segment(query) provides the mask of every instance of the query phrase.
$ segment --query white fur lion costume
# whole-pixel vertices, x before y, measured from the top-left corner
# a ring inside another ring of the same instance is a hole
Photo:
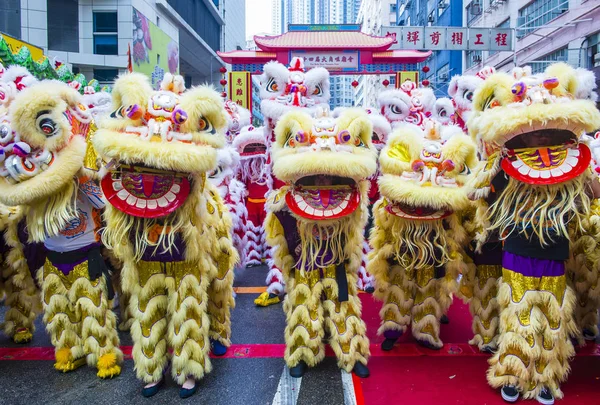
[[[213,89],[201,86],[185,91],[181,77],[165,77],[159,91],[153,91],[146,76],[134,73],[122,76],[116,82],[112,93],[114,110],[109,119],[104,119],[93,140],[97,152],[109,164],[101,185],[109,203],[105,210],[106,227],[102,238],[122,263],[122,289],[131,295],[130,305],[134,319],[131,332],[134,341],[133,356],[138,378],[148,384],[141,393],[146,397],[155,394],[171,360],[171,375],[182,388],[179,395],[186,398],[195,392],[199,380],[212,369],[209,353],[211,341],[230,346],[230,309],[233,305],[233,269],[238,257],[231,240],[231,220],[217,189],[206,178],[206,173],[217,167],[217,150],[225,145],[224,131],[226,123],[222,100]]]

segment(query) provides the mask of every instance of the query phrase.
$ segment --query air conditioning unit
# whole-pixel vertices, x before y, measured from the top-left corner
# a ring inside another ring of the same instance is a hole
[[[475,63],[480,63],[482,60],[482,56],[480,55],[473,55],[472,58],[472,62]]]
[[[448,75],[444,74],[443,74],[438,77],[439,79],[439,81],[444,82],[448,81]]]

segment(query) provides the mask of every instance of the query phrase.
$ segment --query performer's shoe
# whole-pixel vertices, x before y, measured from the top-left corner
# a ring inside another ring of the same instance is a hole
[[[441,348],[442,347],[437,347],[433,345],[429,342],[424,340],[417,340],[417,343],[422,346],[431,350],[440,350]]]
[[[278,295],[276,294],[269,293],[265,290],[254,302],[256,306],[265,307],[272,305],[277,304],[281,301]]]
[[[536,399],[540,404],[547,405],[553,405],[554,403],[554,398],[552,392],[546,387],[544,387],[541,391],[536,397]]]
[[[517,401],[519,397],[519,392],[514,385],[506,385],[501,388],[501,395],[503,399],[507,402],[508,402],[512,403]]]
[[[367,366],[359,362],[356,362],[354,366],[352,371],[353,371],[355,375],[361,378],[367,378],[370,376],[370,372]]]
[[[55,357],[56,361],[54,365],[55,369],[60,371],[64,373],[72,371],[86,364],[86,358],[84,357],[77,359],[73,359],[70,348],[62,348],[55,353]]]
[[[368,286],[370,287],[367,287],[364,291],[369,294],[373,294],[375,290],[376,289],[372,286]]]
[[[117,361],[117,357],[115,353],[110,352],[103,355],[98,359],[97,366],[98,371],[97,376],[104,379],[108,378],[112,378],[121,374],[121,368]]]
[[[158,393],[164,384],[165,379],[163,375],[163,378],[155,384],[150,386],[149,387],[150,384],[147,385],[142,389],[141,394],[143,397],[148,398],[153,396]]]
[[[218,340],[210,339],[211,347],[211,351],[213,355],[218,356],[222,356],[226,354],[228,348],[219,341]]]
[[[384,351],[390,351],[393,349],[394,345],[398,339],[399,338],[387,338],[382,342],[381,347],[381,349]]]
[[[181,387],[179,393],[180,398],[184,399],[190,397],[195,394],[197,390],[199,385],[199,381],[194,381],[194,383],[193,387],[189,388],[184,388],[184,386]],[[189,380],[189,378],[187,382],[186,380],[186,384]]]
[[[33,340],[33,335],[29,329],[30,328],[23,327],[19,327],[21,328],[17,328],[15,333],[12,338],[15,343],[20,344],[28,343]]]
[[[488,345],[484,345],[480,350],[481,353],[492,354],[493,354],[495,350],[490,346]]]
[[[597,336],[594,333],[594,332],[586,328],[584,328],[582,332],[583,336],[583,338],[587,341],[595,341]]]
[[[289,369],[290,375],[291,377],[296,378],[301,378],[305,373],[307,368],[307,364],[303,361],[301,360],[296,366],[292,367]]]
[[[450,322],[450,321],[447,315],[445,314],[441,316],[440,320],[440,324],[449,324]]]

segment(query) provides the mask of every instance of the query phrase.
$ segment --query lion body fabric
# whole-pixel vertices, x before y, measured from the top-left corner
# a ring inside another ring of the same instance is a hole
[[[583,260],[581,253],[595,247],[597,239],[592,222],[591,202],[588,192],[589,183],[592,179],[589,148],[582,140],[584,134],[600,126],[600,115],[591,100],[587,99],[581,72],[561,63],[550,66],[541,74],[531,75],[530,69],[515,69],[512,76],[502,73],[492,74],[481,83],[473,100],[473,113],[468,122],[469,131],[477,141],[480,153],[487,161],[476,175],[472,197],[477,198],[486,197],[493,188],[492,179],[505,175],[508,181],[483,217],[485,234],[497,234],[503,242],[502,275],[498,283],[497,303],[500,311],[497,350],[491,359],[487,376],[489,384],[496,388],[512,385],[526,398],[535,398],[545,391],[561,399],[560,383],[566,380],[570,370],[569,361],[575,353],[570,337],[578,335],[576,320],[576,295],[569,284],[577,286],[581,279],[568,283],[567,262],[572,255],[583,272],[596,261],[595,255]],[[544,159],[548,152],[550,160]],[[545,156],[536,160],[534,156]]]
[[[230,347],[230,310],[234,306],[233,289],[233,268],[239,257],[232,240],[232,221],[217,188],[207,180],[206,174],[217,168],[217,151],[226,144],[223,133],[226,122],[222,101],[213,89],[201,86],[185,91],[177,86],[180,77],[165,76],[159,91],[153,91],[146,76],[130,73],[117,80],[113,92],[113,114],[103,122],[94,138],[95,149],[104,160],[118,162],[103,178],[103,188],[110,204],[106,206],[103,240],[123,266],[121,272],[122,289],[129,297],[129,306],[133,319],[130,331],[134,342],[133,355],[138,379],[150,384],[161,381],[170,362],[172,378],[181,385],[189,378],[199,380],[212,370],[209,354],[212,339]],[[128,108],[136,113],[126,114],[121,112]]]

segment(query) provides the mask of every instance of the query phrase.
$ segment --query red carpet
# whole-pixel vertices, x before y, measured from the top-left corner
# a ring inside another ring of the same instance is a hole
[[[442,405],[449,404],[482,405],[505,404],[498,392],[488,386],[485,377],[488,355],[481,354],[466,343],[472,337],[471,326],[471,316],[466,305],[456,298],[449,312],[450,325],[442,325],[441,337],[445,344],[443,350],[437,351],[419,348],[410,333],[405,334],[391,353],[383,352],[373,345],[379,343],[384,339],[375,335],[379,326],[379,310],[382,305],[367,294],[361,294],[363,305],[363,314],[371,344],[372,356],[369,362],[371,378],[360,380],[361,385],[357,389],[367,405],[392,405],[396,404],[409,405]],[[555,403],[559,405],[600,404],[600,357],[596,345],[589,345],[579,352],[572,364],[572,372],[567,383],[562,386],[566,398]],[[518,402],[536,404],[536,401]]]

